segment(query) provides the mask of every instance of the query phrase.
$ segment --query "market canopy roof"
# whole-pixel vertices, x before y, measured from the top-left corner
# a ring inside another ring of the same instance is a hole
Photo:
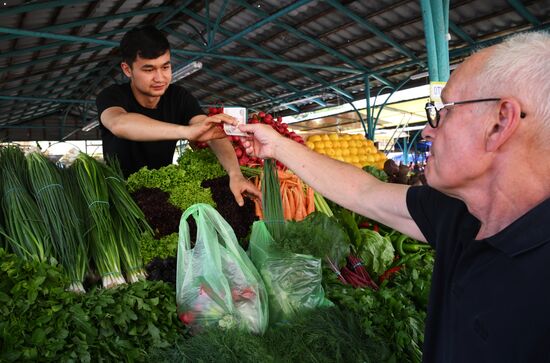
[[[124,80],[119,68],[116,48],[123,34],[136,25],[153,24],[165,31],[173,48],[173,62],[176,69],[196,61],[202,62],[202,68],[178,82],[192,91],[204,107],[211,105],[238,105],[284,115],[297,114],[365,98],[365,82],[367,78],[373,95],[384,87],[391,89],[404,82],[410,87],[427,83],[427,78],[409,79],[427,70],[426,51],[420,0],[349,1],[285,0],[139,1],[45,0],[4,2],[0,15],[0,140],[33,140],[98,139],[98,131],[82,132],[81,128],[97,118],[94,102],[95,95],[107,85]],[[476,47],[496,42],[511,33],[535,29],[546,29],[550,23],[550,2],[546,0],[463,0],[450,2],[449,23],[449,47],[451,64],[459,62]]]

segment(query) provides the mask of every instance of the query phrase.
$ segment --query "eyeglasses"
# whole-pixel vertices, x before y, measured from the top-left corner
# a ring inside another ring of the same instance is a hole
[[[429,125],[433,128],[437,128],[439,124],[440,118],[440,111],[445,108],[463,104],[483,102],[489,102],[500,101],[500,98],[486,98],[484,99],[478,99],[445,103],[435,102],[431,101],[426,103],[425,107],[427,118]],[[523,112],[521,112],[520,117],[524,119],[527,115]]]

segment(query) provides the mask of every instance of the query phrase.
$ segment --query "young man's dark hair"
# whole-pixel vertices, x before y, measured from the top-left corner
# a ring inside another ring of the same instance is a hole
[[[123,61],[131,67],[138,55],[142,58],[149,59],[154,59],[164,54],[165,52],[170,50],[169,42],[163,33],[152,25],[145,25],[147,26],[138,27],[131,30],[126,33],[120,43],[120,50]]]

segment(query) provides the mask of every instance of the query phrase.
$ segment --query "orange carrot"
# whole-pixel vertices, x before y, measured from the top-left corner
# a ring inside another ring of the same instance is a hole
[[[300,221],[305,218],[304,197],[302,190],[298,188],[293,188],[292,191],[294,195],[294,197],[296,201],[296,208],[294,214],[296,221]]]
[[[255,213],[257,217],[261,220],[263,220],[263,215],[262,204],[261,199],[257,198],[253,199],[255,206]],[[261,190],[261,176],[256,176],[254,180],[254,183],[256,187],[260,190]]]
[[[306,186],[307,190],[306,195],[306,210],[307,216],[315,211],[314,194],[314,190],[310,186]]]
[[[292,219],[292,208],[290,204],[289,197],[288,193],[284,192],[286,193],[282,193],[283,209],[284,220],[288,220]]]

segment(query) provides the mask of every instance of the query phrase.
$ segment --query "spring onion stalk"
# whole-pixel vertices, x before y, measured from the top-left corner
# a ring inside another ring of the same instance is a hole
[[[36,203],[28,189],[28,180],[25,156],[18,147],[11,146],[0,149],[0,166],[2,185],[2,208],[4,216],[4,237],[12,251],[24,259],[30,260],[47,261],[51,256],[51,236],[43,220]]]
[[[251,178],[252,177],[260,176],[262,171],[260,168],[256,167],[254,167],[240,166],[241,172],[242,172],[244,176]]]
[[[69,203],[73,206],[74,216],[82,244],[79,245],[79,252],[77,252],[77,256],[81,257],[77,263],[79,269],[83,269],[85,277],[90,270],[89,259],[88,253],[90,244],[90,230],[91,220],[90,215],[88,212],[88,207],[85,202],[77,180],[75,168],[71,167],[64,167],[58,169],[61,176],[61,182]]]
[[[314,194],[314,202],[316,210],[325,214],[330,217],[334,215],[328,204],[323,196],[315,191]]]
[[[284,230],[284,219],[281,194],[280,191],[280,185],[275,161],[272,159],[267,159],[264,161],[262,187],[262,205],[264,221],[268,230],[273,238],[277,241],[281,240]]]
[[[119,166],[115,163],[111,163],[112,166],[103,165],[103,170],[108,188],[112,220],[115,234],[121,259],[121,264],[127,280],[130,284],[146,278],[146,274],[143,265],[140,249],[140,240],[143,233],[148,233],[152,235],[154,232],[147,222],[142,211],[132,198],[128,191]]]
[[[119,252],[113,231],[113,225],[111,220],[108,195],[108,190],[100,164],[93,158],[85,154],[81,153],[73,164],[76,172],[78,183],[89,213],[91,222],[90,229],[90,254],[101,277],[103,286],[109,288],[125,283],[124,278],[121,273]]]
[[[61,176],[57,167],[43,155],[37,152],[27,154],[27,161],[30,186],[38,205],[39,211],[52,237],[52,249],[53,255],[62,265],[66,274],[70,279],[71,283],[68,290],[81,293],[85,292],[83,283],[87,267],[87,256],[83,240],[73,206],[70,202],[62,184]]]

